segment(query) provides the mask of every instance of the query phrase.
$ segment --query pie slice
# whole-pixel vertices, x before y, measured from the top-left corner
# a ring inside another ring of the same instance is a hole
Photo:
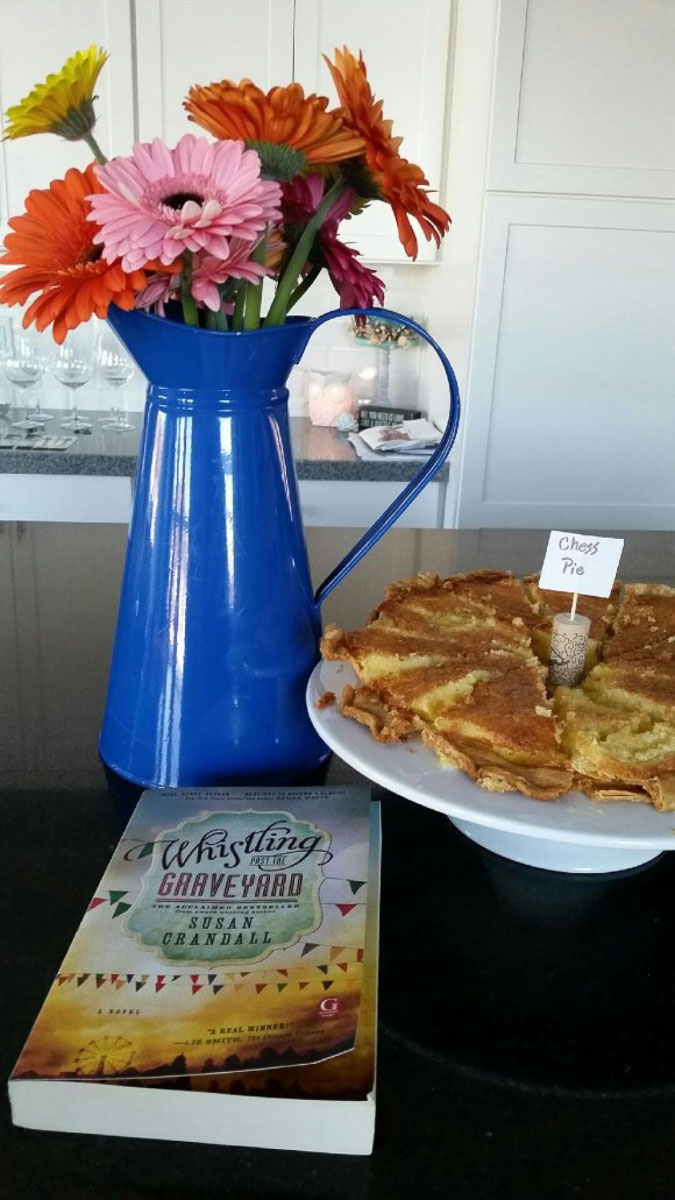
[[[628,584],[625,589],[623,601],[619,607],[612,635],[604,646],[603,659],[608,662],[617,659],[635,660],[656,659],[675,666],[675,588],[660,584]]]
[[[576,774],[575,785],[594,799],[633,799],[651,801],[659,808],[668,808],[675,803],[675,791],[657,781],[675,773],[675,722],[659,717],[650,703],[644,705],[639,674],[635,679],[634,701],[631,700],[630,681],[625,677],[622,689],[607,685],[608,666],[599,665],[580,689],[558,688],[555,695],[555,710],[562,723],[562,749]]]

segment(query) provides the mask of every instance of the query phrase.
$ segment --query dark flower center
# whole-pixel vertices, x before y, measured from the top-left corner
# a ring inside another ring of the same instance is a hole
[[[87,254],[87,262],[92,263],[96,262],[101,258],[103,251],[103,245],[96,245],[91,247]]]
[[[176,211],[180,211],[186,202],[193,201],[198,204],[202,204],[204,199],[201,195],[191,192],[178,192],[164,198],[163,203]]]

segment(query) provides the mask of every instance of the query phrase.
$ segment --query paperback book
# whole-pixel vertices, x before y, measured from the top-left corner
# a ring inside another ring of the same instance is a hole
[[[344,1153],[370,1153],[373,1141],[380,841],[378,805],[370,802],[368,788],[357,787],[184,789],[145,791],[88,907],[9,1081],[13,1121],[25,1127]]]

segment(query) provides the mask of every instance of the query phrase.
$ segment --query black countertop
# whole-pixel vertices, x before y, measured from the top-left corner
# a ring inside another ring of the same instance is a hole
[[[675,1045],[671,1025],[675,987],[672,948],[675,929],[675,865],[669,853],[643,869],[617,876],[576,877],[538,871],[497,857],[465,840],[443,817],[374,788],[383,805],[383,872],[377,1125],[374,1154],[364,1159],[32,1132],[11,1127],[6,1099],[0,1166],[8,1195],[19,1197],[120,1197],[195,1196],[344,1198],[433,1196],[475,1200],[630,1197],[670,1200],[675,1191],[670,1135],[675,1132]],[[123,793],[108,787],[95,751],[126,535],[119,526],[0,525],[0,801],[2,816],[3,1069],[6,1078],[119,835],[129,804]],[[466,532],[393,530],[328,600],[325,617],[350,622],[362,619],[390,578],[422,568],[446,572],[487,564],[528,572],[540,566],[547,533]],[[621,573],[627,578],[675,579],[675,538],[668,534],[628,534]],[[354,531],[309,529],[308,544],[317,581],[353,540]],[[332,783],[356,778],[348,767],[333,758],[327,777]]]
[[[0,473],[27,474],[117,476],[130,477],[134,475],[143,414],[139,411],[128,415],[135,428],[129,431],[103,430],[99,422],[101,412],[82,411],[92,423],[92,433],[78,435],[74,444],[63,451],[38,450],[31,447],[29,437],[23,438],[21,448],[12,449],[0,448]],[[415,476],[421,461],[387,458],[381,461],[363,460],[358,457],[347,436],[330,427],[316,427],[305,417],[290,417],[291,435],[298,480],[382,482],[406,481]],[[56,418],[43,430],[47,434],[60,434],[60,417],[66,414],[51,410]],[[441,481],[448,478],[448,468],[445,464],[437,473],[436,480]],[[11,421],[17,414],[12,410],[6,419]]]

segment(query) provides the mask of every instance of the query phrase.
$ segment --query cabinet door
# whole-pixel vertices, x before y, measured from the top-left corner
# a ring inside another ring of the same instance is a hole
[[[58,5],[52,0],[2,0],[0,50],[0,106],[3,111],[17,103],[50,73],[56,73],[71,54],[94,43],[108,50],[110,55],[97,84],[96,110],[98,115],[97,138],[104,152],[110,155],[130,152],[134,135],[132,60],[129,6],[116,0],[58,0]],[[91,153],[84,143],[70,143],[54,135],[47,134],[0,143],[0,233],[4,236],[7,218],[22,211],[27,193],[33,188],[47,186],[52,179],[61,177],[71,165],[83,168],[91,159]]]
[[[403,137],[402,155],[422,167],[435,193],[441,188],[446,90],[450,41],[452,4],[447,0],[421,0],[412,7],[406,0],[342,0],[297,0],[295,28],[295,78],[306,90],[329,96],[332,104],[337,103],[333,83],[321,54],[332,57],[335,48],[345,45],[355,54],[362,50],[369,78],[375,97],[384,101],[384,117],[393,121],[393,135]],[[369,261],[408,262],[400,242],[391,210],[384,203],[374,203],[354,221],[349,240]],[[419,262],[433,262],[437,254],[434,242],[428,243],[418,230]]]
[[[511,0],[501,6],[489,185],[491,189],[660,198],[675,198],[675,124],[673,120],[673,60],[675,56],[675,4],[668,0],[542,0]]]
[[[564,529],[673,529],[675,514],[673,480],[675,345],[672,322],[675,311],[675,214],[671,205],[585,198],[494,195],[488,198],[474,331],[469,400],[465,408],[459,527],[559,528]]]
[[[200,133],[199,127],[189,121],[181,104],[193,84],[207,84],[227,78],[237,81],[247,76],[264,89],[291,82],[293,69],[293,0],[217,0],[144,0],[135,5],[138,64],[138,107],[140,139],[146,141],[159,136],[173,146],[185,132]]]

